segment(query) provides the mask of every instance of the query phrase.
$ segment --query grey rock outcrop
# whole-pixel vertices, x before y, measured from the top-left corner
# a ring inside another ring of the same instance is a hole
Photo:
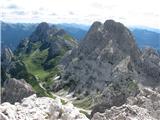
[[[10,48],[6,48],[2,49],[1,63],[3,64],[1,64],[3,68],[4,68],[7,72],[9,68],[13,59],[14,59],[14,55]]]
[[[15,49],[16,53],[18,53],[24,54],[26,52],[27,46],[29,42],[29,40],[30,39],[26,38],[22,40],[21,40],[17,47],[16,51]]]
[[[79,45],[78,48],[73,49],[71,53],[62,60],[62,65],[64,65],[64,75],[62,76],[62,80],[60,86],[67,86],[70,88],[69,92],[74,92],[76,97],[80,94],[85,96],[88,92],[94,99],[94,104],[100,104],[105,101],[105,104],[109,103],[109,106],[116,105],[116,102],[111,102],[115,99],[118,99],[120,95],[124,95],[123,96],[120,102],[119,100],[119,105],[123,105],[127,97],[131,95],[133,96],[137,94],[138,90],[136,86],[136,79],[137,73],[134,67],[139,60],[141,53],[137,46],[131,33],[123,24],[116,22],[112,20],[108,20],[103,24],[99,22],[94,22],[84,39]],[[61,88],[63,87],[58,87]]]
[[[158,53],[159,52],[151,48],[146,48],[144,49],[143,50],[143,54],[141,55],[141,59],[142,63],[139,69],[139,70],[141,73],[141,77],[140,81],[145,85],[154,87],[159,86],[160,86],[160,54]],[[147,80],[145,79],[143,78],[147,78]]]
[[[134,106],[132,105],[137,105],[139,107],[146,109],[151,116],[158,120],[160,119],[160,92],[159,90],[160,86],[153,89],[154,88],[148,87],[140,86],[140,93],[135,97],[129,97],[127,100],[127,104],[131,105]]]
[[[19,102],[24,98],[29,96],[35,93],[31,86],[32,85],[30,85],[23,80],[24,79],[18,80],[14,78],[12,78],[10,79],[5,81],[4,85],[4,89],[2,93],[2,102],[8,102],[12,103]]]
[[[127,100],[126,104],[123,105],[119,107],[111,107],[111,109],[107,109],[104,113],[98,113],[100,112],[95,113],[92,119],[93,120],[128,120],[148,120],[159,120],[160,118],[160,92],[156,90],[158,90],[158,88],[154,89],[142,86],[141,84],[140,87],[140,93],[135,97],[129,97]]]
[[[14,56],[13,53],[10,48],[5,48],[3,49],[2,50],[2,57],[1,55],[2,59],[2,62],[7,62],[6,63],[6,65],[9,65],[7,63],[11,62],[11,60],[12,60]],[[4,63],[4,64],[5,64],[5,63]]]
[[[36,80],[35,77],[28,72],[24,63],[14,54],[13,53],[9,48],[5,48],[2,50],[1,65],[1,84],[3,88],[3,85],[6,80],[11,78],[22,79],[22,78],[26,80],[33,79],[31,80]]]
[[[48,56],[47,60],[51,59],[61,54],[63,54],[63,52],[67,51],[65,50],[70,50],[74,47],[76,46],[76,42],[75,44],[73,39],[73,41],[64,40],[64,38],[56,38],[55,40],[50,43],[50,46],[48,52]]]
[[[4,48],[3,50],[2,48],[1,54],[2,52],[1,59],[1,82],[2,86],[4,82],[8,77],[8,73],[11,65],[14,58],[13,52],[12,52],[10,48]]]
[[[24,98],[21,103],[16,103],[13,105],[7,102],[4,103],[0,105],[0,114],[1,120],[26,120],[24,119],[31,120],[69,120],[89,120],[84,114],[80,113],[78,109],[76,108],[70,103],[65,104],[65,105],[60,102],[62,101],[58,98],[54,99],[56,100],[46,97],[36,97],[35,93],[34,95],[31,96],[27,98]]]
[[[117,107],[113,107],[109,110],[106,110],[105,113],[95,113],[94,118],[93,116],[92,120],[158,120],[156,119],[151,116],[150,115],[146,109],[142,108],[139,107],[135,105],[136,106],[126,105],[122,105],[124,106]]]
[[[135,42],[134,38],[131,33],[123,24],[116,22],[112,20],[108,20],[103,24],[99,22],[94,22],[87,34],[85,38],[80,43],[78,47],[73,49],[72,52],[65,56],[61,63],[64,68],[64,72],[61,80],[55,81],[55,85],[53,86],[53,90],[57,91],[65,87],[69,87],[69,92],[74,92],[74,96],[76,96],[80,99],[82,99],[89,95],[92,99],[92,109],[93,107],[92,115],[97,112],[103,112],[107,109],[109,109],[113,106],[120,106],[126,103],[128,97],[132,96],[134,97],[140,92],[139,90],[138,83],[147,84],[153,87],[152,82],[154,83],[154,87],[159,84],[160,80],[159,71],[160,73],[159,60],[159,56],[155,52],[147,51],[140,51]]]

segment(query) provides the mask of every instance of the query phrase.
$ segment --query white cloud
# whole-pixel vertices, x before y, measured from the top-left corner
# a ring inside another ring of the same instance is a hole
[[[107,19],[115,19],[113,20],[119,21],[127,25],[139,25],[152,27],[156,28],[160,28],[160,13],[159,0],[1,0],[2,3],[0,7],[2,8],[2,14],[3,12],[2,20],[10,22],[38,22],[45,21],[54,23],[65,22],[70,22],[79,23],[90,24],[95,21],[99,21],[103,22]],[[19,11],[24,11],[25,14],[13,14],[13,9],[10,9],[6,6],[10,6],[12,5],[17,6]]]

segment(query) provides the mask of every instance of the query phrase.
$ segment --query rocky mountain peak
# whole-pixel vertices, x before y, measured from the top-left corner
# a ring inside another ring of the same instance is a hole
[[[97,21],[95,22],[94,22],[90,28],[90,32],[92,30],[93,31],[98,29],[102,24],[101,22]]]
[[[126,102],[128,96],[136,96],[139,92],[139,88],[137,82],[143,81],[143,83],[147,83],[151,86],[151,83],[159,83],[159,67],[157,67],[159,63],[159,57],[151,50],[147,50],[148,52],[146,54],[141,52],[137,46],[135,42],[134,38],[129,30],[123,24],[116,22],[112,20],[107,20],[103,25],[99,22],[94,22],[87,34],[85,38],[80,42],[79,46],[72,51],[67,57],[65,57],[62,63],[64,66],[64,73],[60,82],[59,81],[53,86],[53,90],[61,89],[66,86],[70,88],[68,92],[74,92],[74,96],[81,97],[78,99],[82,99],[88,96],[93,96],[90,98],[93,98],[90,104],[94,105],[98,104],[98,108],[95,107],[93,110],[97,111],[102,110],[101,106],[105,109],[114,106],[120,106]],[[150,82],[148,81],[150,78]]]
[[[61,36],[61,37],[67,34],[63,29],[58,29],[55,25],[49,26],[49,24],[44,22],[43,22],[39,24],[36,29],[31,35],[29,38],[30,42],[34,42],[32,43],[39,41],[43,42],[41,43],[47,42],[54,37]]]
[[[120,22],[116,22],[113,20],[106,20],[104,24],[104,29],[105,29],[111,32],[123,32],[123,29],[124,31],[126,27],[121,23]]]
[[[132,60],[133,60],[137,59],[140,55],[140,52],[135,42],[134,38],[129,30],[122,24],[118,22],[116,22],[112,20],[108,20],[103,24],[99,22],[94,22],[86,36],[82,41],[79,46],[79,50],[82,54],[82,52],[85,54],[90,54],[96,50],[97,54],[101,54],[105,52],[106,53],[113,54],[117,52],[119,54],[125,54],[125,58],[127,54],[128,55],[131,56]]]
[[[41,41],[45,41],[47,39],[48,31],[50,28],[48,23],[44,22],[43,22],[39,24],[36,29],[31,35],[29,39],[33,42]]]
[[[139,59],[140,54],[139,50],[130,32],[123,24],[116,22],[112,20],[108,20],[103,24],[99,22],[94,22],[86,36],[80,43],[78,47],[72,50],[71,54],[66,57],[63,61],[65,70],[64,74],[62,77],[62,82],[59,88],[63,88],[66,85],[70,87],[70,92],[74,92],[78,97],[79,95],[84,96],[87,94],[95,96],[99,93],[101,97],[96,98],[92,101],[97,102],[92,104],[95,104],[105,102],[109,106],[120,105],[125,102],[127,96],[134,95],[138,94],[138,88],[135,82],[136,77],[135,67],[134,69],[135,61]],[[118,104],[115,100],[119,99]],[[130,85],[134,87],[131,88],[129,87]],[[120,97],[118,96],[123,95]]]
[[[37,33],[39,31],[47,31],[49,28],[49,24],[45,22],[43,22],[39,24],[36,29]]]

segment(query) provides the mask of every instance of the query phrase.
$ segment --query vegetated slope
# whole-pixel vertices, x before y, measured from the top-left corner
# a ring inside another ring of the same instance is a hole
[[[23,67],[27,73],[33,76],[36,82],[35,81],[34,83],[32,79],[24,78],[27,76],[24,76],[16,77],[17,74],[10,76],[18,79],[23,78],[29,83],[30,83],[40,96],[46,96],[46,94],[45,90],[49,91],[50,90],[50,86],[54,81],[54,77],[59,75],[60,71],[59,67],[57,66],[62,58],[66,52],[70,50],[74,47],[76,47],[77,44],[73,38],[67,34],[64,30],[60,29],[58,29],[54,26],[50,27],[47,23],[43,22],[44,23],[39,24],[33,33],[27,38],[21,41],[21,43],[20,43],[15,51],[16,62],[19,61],[23,63]],[[15,68],[15,73],[17,73],[16,69]]]

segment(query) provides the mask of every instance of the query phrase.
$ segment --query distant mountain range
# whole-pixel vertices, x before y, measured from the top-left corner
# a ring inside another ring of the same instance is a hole
[[[65,24],[57,24],[57,27],[64,29],[67,33],[71,35],[76,39],[78,40],[78,41],[83,39],[87,32],[90,26],[81,25],[77,24],[67,24],[63,23]]]
[[[2,48],[5,47],[9,47],[13,50],[15,49],[22,39],[23,39],[28,36],[34,31],[37,26],[37,24],[24,23],[20,23],[14,24],[2,22],[1,27],[2,25]],[[142,48],[148,46],[156,49],[160,49],[160,30],[158,29],[149,28],[143,27],[138,27],[134,26],[136,27],[131,27],[129,28],[132,32],[136,40],[136,42],[140,48]],[[64,23],[60,24],[56,24],[57,27],[64,30],[78,41],[82,40],[86,34],[90,26],[79,24],[71,24]],[[50,25],[52,25],[51,23]]]
[[[1,38],[2,48],[7,47],[11,48],[13,50],[15,49],[18,44],[19,44],[21,40],[30,35],[35,29],[37,25],[38,24],[27,24],[29,23],[21,24],[23,23],[14,24],[1,22],[1,28],[2,36]]]
[[[135,38],[137,43],[140,48],[143,48],[147,46],[152,47],[156,49],[160,49],[160,33],[151,31],[145,29],[135,28],[136,29],[131,29],[132,32]]]
[[[38,24],[24,23],[18,23],[14,24],[10,23],[1,22],[2,34],[2,41],[1,39],[2,44],[2,48],[7,47],[11,48],[12,50],[16,50],[15,49],[20,42],[22,40],[27,37],[34,31]],[[61,24],[56,24],[57,27],[61,29],[64,29],[68,34],[72,35],[75,39],[79,41],[80,40],[82,40],[88,30],[90,26],[88,26],[77,24],[68,24],[65,23]],[[50,25],[52,25],[51,23]]]

